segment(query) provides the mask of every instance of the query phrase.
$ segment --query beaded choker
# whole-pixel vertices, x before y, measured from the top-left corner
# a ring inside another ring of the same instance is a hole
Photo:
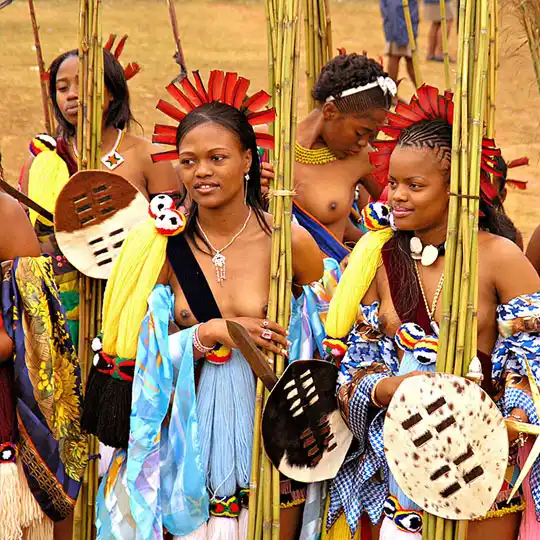
[[[297,142],[296,141],[295,150],[295,158],[297,162],[304,164],[312,164],[316,165],[325,164],[338,160],[337,156],[327,147],[316,149],[309,149],[304,147]]]

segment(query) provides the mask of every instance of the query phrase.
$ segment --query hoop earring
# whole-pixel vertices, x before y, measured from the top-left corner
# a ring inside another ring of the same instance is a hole
[[[244,175],[245,185],[245,205],[247,205],[247,193],[248,185],[250,178],[249,173],[247,173]]]

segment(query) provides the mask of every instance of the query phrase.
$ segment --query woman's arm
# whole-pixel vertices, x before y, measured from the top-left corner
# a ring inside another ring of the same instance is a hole
[[[295,285],[306,285],[319,280],[323,275],[324,269],[323,256],[317,244],[307,230],[293,222],[291,229],[292,257],[293,267],[293,277]]]
[[[4,224],[0,229],[0,261],[4,261],[26,256],[35,257],[40,256],[40,249],[38,241],[30,222],[24,211],[15,199],[5,193],[0,193],[0,215]]]
[[[534,232],[528,244],[526,251],[526,255],[538,273],[540,274],[540,226],[538,226]]]
[[[532,294],[540,291],[540,277],[528,258],[523,253],[516,244],[505,238],[489,235],[479,249],[485,249],[487,256],[490,270],[494,283],[499,303],[506,304],[515,297],[526,294]]]

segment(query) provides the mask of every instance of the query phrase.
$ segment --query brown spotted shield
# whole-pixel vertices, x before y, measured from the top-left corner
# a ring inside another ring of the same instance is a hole
[[[77,172],[61,191],[56,202],[55,217],[55,234],[59,248],[69,262],[83,274],[89,277],[100,279],[108,279],[113,263],[119,254],[124,240],[131,229],[148,218],[148,203],[143,195],[130,183],[121,176],[103,171],[90,170]]]
[[[448,374],[437,373],[426,376],[414,376],[401,383],[393,398],[387,411],[384,429],[385,452],[390,469],[398,484],[407,496],[429,513],[448,519],[473,519],[485,516],[494,502],[503,483],[508,461],[508,438],[504,420],[496,405],[479,386],[466,379]]]

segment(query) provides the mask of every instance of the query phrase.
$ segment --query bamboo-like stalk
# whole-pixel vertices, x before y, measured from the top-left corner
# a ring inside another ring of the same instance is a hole
[[[451,90],[450,71],[450,60],[448,43],[447,24],[446,9],[446,5],[445,0],[440,0],[441,21],[442,43],[443,54],[444,62],[445,84],[445,90]]]
[[[410,47],[412,56],[413,67],[416,81],[416,88],[420,87],[423,83],[420,67],[417,44],[416,39],[414,33],[411,15],[410,11],[409,0],[402,0],[402,2]]]
[[[33,0],[28,0],[29,11],[34,35],[34,43],[36,51],[37,63],[40,80],[40,85],[43,111],[44,115],[44,122],[46,131],[49,135],[53,135],[55,126],[51,100],[49,94],[46,76],[47,74],[44,62],[39,33],[39,26],[38,24]]]
[[[304,11],[304,31],[306,62],[307,92],[308,109],[311,110],[317,105],[311,95],[311,91],[323,66],[328,62],[332,54],[332,46],[331,23],[328,0],[303,0],[302,3]]]
[[[540,7],[536,1],[530,0],[517,0],[517,10],[519,14],[519,18],[526,35],[527,40],[535,74],[538,90],[540,93]]]
[[[493,128],[497,62],[496,57],[496,5],[489,0],[462,0],[460,10],[459,48],[454,108],[452,162],[450,185],[450,201],[445,264],[445,278],[437,370],[462,375],[468,372],[469,362],[476,353],[477,347],[478,263],[478,220],[481,156],[484,121],[486,117]],[[426,527],[423,534],[424,540],[467,540],[467,522],[453,522],[437,518],[434,525],[432,516],[426,516]]]

